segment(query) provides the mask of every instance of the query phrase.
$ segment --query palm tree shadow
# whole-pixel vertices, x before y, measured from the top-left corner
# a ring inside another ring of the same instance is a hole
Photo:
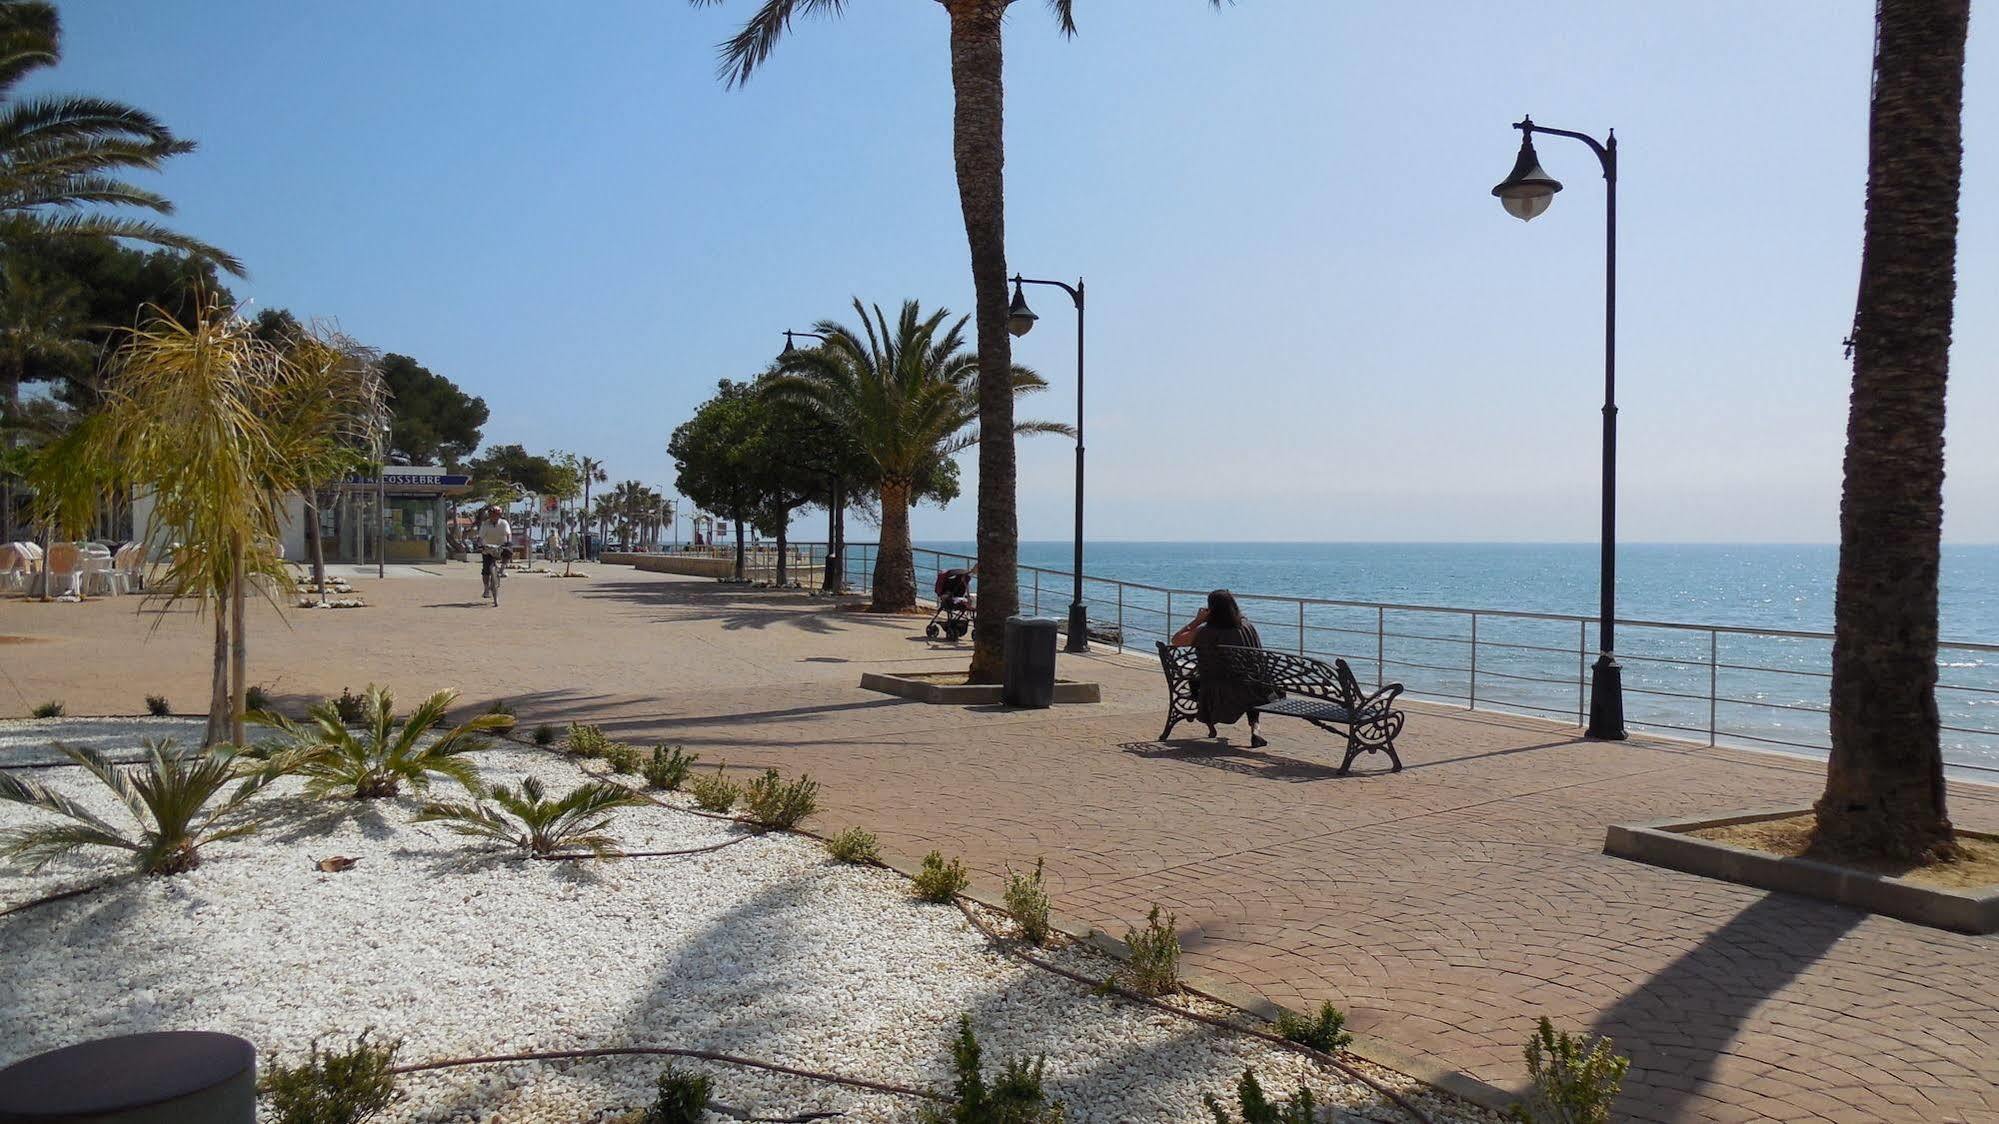
[[[1752,1015],[1821,959],[1868,916],[1862,912],[1772,892],[1749,906],[1600,1014],[1590,1030],[1613,1039],[1633,1059],[1620,1101],[1620,1116],[1629,1112],[1635,1119],[1680,1120],[1695,1107],[1688,1102],[1710,1083],[1717,1062]]]

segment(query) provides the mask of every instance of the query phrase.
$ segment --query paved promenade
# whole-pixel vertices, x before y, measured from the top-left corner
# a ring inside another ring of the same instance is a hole
[[[1118,934],[1156,902],[1179,916],[1189,969],[1296,1006],[1334,1000],[1360,1032],[1414,1058],[1511,1089],[1523,1071],[1519,1052],[1537,1016],[1608,1034],[1635,1059],[1619,1117],[1637,1120],[1999,1121],[1999,939],[1957,935],[1607,858],[1599,852],[1607,823],[1811,800],[1820,780],[1815,763],[1659,741],[1583,742],[1571,726],[1417,706],[1399,743],[1409,768],[1394,776],[1369,761],[1341,779],[1333,746],[1301,724],[1272,721],[1266,750],[1187,737],[1157,742],[1164,704],[1156,668],[1106,655],[1063,657],[1062,675],[1104,682],[1105,703],[1032,712],[922,706],[858,690],[863,669],[962,666],[963,657],[921,639],[921,620],[838,612],[828,602],[596,567],[589,581],[517,576],[501,610],[478,605],[476,570],[456,566],[447,580],[356,581],[373,608],[262,616],[253,630],[252,675],[286,701],[384,682],[407,696],[456,685],[470,702],[511,699],[527,725],[592,720],[623,739],[678,741],[711,762],[809,772],[825,783],[821,828],[865,825],[904,857],[935,848],[965,857],[983,887],[1045,855],[1057,911]],[[193,710],[206,698],[207,634],[190,613],[141,611],[133,598],[71,606],[0,602],[0,715],[59,697],[73,714],[134,712],[156,691]],[[1999,790],[1955,786],[1954,813],[1963,825],[1999,830]]]

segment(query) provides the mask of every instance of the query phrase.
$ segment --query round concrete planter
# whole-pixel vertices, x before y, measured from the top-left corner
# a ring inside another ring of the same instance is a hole
[[[248,1042],[232,1035],[197,1031],[171,1031],[120,1036],[81,1043],[31,1057],[0,1071],[0,1124],[183,1124],[197,1120],[206,1124],[254,1124],[256,1117],[255,1049]]]

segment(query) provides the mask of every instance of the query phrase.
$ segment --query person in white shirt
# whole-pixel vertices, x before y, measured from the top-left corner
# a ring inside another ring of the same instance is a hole
[[[477,536],[482,558],[482,584],[490,575],[496,559],[503,564],[511,559],[512,529],[508,521],[501,517],[500,510],[494,506],[489,506],[483,511],[477,531]]]

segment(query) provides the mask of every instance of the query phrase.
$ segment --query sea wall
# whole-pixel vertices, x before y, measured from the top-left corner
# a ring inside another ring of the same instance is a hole
[[[732,558],[718,558],[699,555],[604,552],[599,560],[605,564],[628,565],[643,571],[712,578],[726,578],[734,576],[734,563]]]

